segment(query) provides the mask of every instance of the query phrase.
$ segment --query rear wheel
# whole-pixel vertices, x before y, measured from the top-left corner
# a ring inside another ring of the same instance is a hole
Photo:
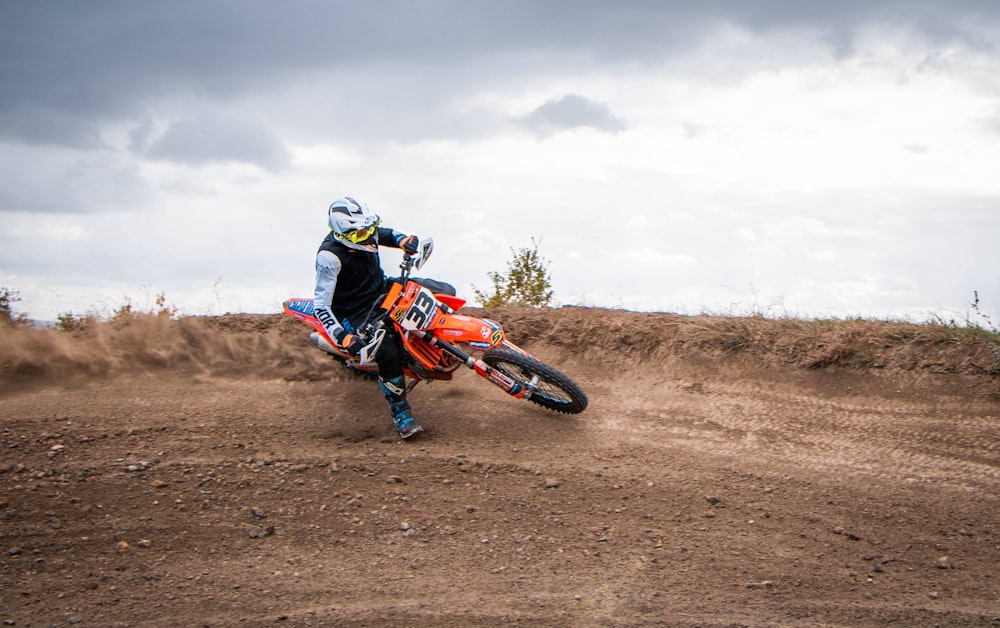
[[[504,349],[493,349],[485,353],[482,358],[484,362],[525,385],[530,392],[528,398],[534,403],[558,412],[573,414],[582,412],[588,406],[588,399],[583,390],[569,378],[555,369],[528,355]]]

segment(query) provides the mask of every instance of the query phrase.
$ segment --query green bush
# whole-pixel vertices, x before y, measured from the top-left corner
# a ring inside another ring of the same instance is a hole
[[[71,312],[63,313],[57,315],[56,328],[62,331],[69,332],[80,331],[86,329],[97,322],[97,317],[92,314],[76,315]]]
[[[79,315],[69,312],[57,315],[56,327],[60,330],[70,332],[83,330],[104,319],[113,324],[126,324],[135,319],[145,317],[152,317],[173,319],[177,316],[178,309],[168,304],[164,292],[160,292],[155,299],[155,308],[144,310],[134,305],[128,298],[112,312],[110,316],[104,317],[92,312],[87,314]]]
[[[511,249],[513,256],[508,263],[507,273],[503,275],[497,272],[487,273],[492,283],[492,294],[473,287],[476,300],[482,307],[493,307],[513,305],[518,306],[545,307],[551,304],[553,293],[547,267],[548,262],[539,254],[538,243],[532,237],[532,246],[521,248],[517,250]]]
[[[24,322],[27,318],[23,315],[15,314],[13,307],[15,303],[21,300],[18,292],[5,287],[0,286],[0,324],[11,324]]]

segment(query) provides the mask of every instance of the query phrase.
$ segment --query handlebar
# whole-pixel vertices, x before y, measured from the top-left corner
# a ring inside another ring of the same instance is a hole
[[[433,238],[426,238],[421,244],[419,254],[414,255],[404,251],[400,267],[401,273],[398,281],[404,285],[409,279],[411,271],[415,266],[418,270],[427,260],[433,250]],[[360,326],[359,333],[365,339],[371,338],[377,329],[382,323],[387,313],[375,315],[376,310],[383,299],[379,299],[374,303],[364,319],[365,323]]]
[[[411,269],[414,264],[414,256],[409,253],[404,252],[403,259],[400,265],[401,272],[400,279],[405,283],[406,279],[408,279]]]

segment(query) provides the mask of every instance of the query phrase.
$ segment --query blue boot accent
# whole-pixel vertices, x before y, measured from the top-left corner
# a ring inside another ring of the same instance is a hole
[[[410,437],[419,432],[423,429],[414,419],[408,406],[406,409],[394,414],[394,425],[397,432],[401,438],[405,439]]]
[[[384,395],[390,404],[404,400],[406,394],[405,379],[402,375],[394,378],[388,379],[379,378],[378,383]]]
[[[414,419],[409,405],[405,398],[405,380],[403,376],[385,380],[379,378],[379,384],[388,402],[390,411],[393,418],[395,429],[401,438],[409,438],[423,429]]]

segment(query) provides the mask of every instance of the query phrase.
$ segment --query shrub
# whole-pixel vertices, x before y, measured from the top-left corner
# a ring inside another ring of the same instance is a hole
[[[491,294],[473,287],[477,302],[484,307],[494,307],[511,305],[541,307],[550,305],[553,295],[546,260],[539,255],[538,244],[533,238],[531,247],[524,247],[517,250],[511,249],[513,256],[508,263],[507,273],[503,275],[497,272],[490,272],[488,275],[493,285]]]
[[[96,316],[90,314],[80,315],[76,315],[71,312],[63,313],[57,315],[56,328],[62,331],[69,332],[80,331],[86,329],[96,322]]]
[[[140,317],[175,318],[178,311],[176,307],[168,305],[164,292],[160,292],[155,299],[155,309],[143,310],[137,307],[126,297],[125,301],[107,318],[108,322],[115,324],[126,324]],[[57,315],[56,328],[70,332],[84,330],[103,319],[99,314],[93,313],[78,315],[68,312]]]
[[[19,293],[6,287],[0,286],[0,324],[7,324],[24,323],[28,320],[26,316],[22,314],[15,314],[13,305],[21,300]]]
[[[18,293],[6,287],[0,287],[0,322],[10,323],[14,321],[13,308],[13,304],[20,300]]]

